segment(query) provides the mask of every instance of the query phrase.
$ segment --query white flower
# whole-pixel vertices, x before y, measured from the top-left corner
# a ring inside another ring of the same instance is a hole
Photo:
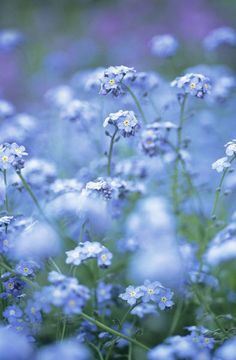
[[[236,154],[236,139],[233,139],[233,140],[229,142],[226,144],[225,145],[226,149],[225,153],[226,151],[226,155],[230,156],[234,156],[232,155]]]
[[[223,157],[215,161],[212,165],[212,169],[215,170],[220,173],[221,172],[230,167],[231,166],[230,162],[229,162],[227,157]]]

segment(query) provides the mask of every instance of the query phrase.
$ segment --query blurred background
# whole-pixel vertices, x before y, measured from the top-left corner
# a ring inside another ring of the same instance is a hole
[[[14,29],[20,31],[24,35],[23,48],[10,52],[0,53],[0,96],[13,101],[19,108],[24,107],[25,101],[40,96],[49,88],[66,80],[78,70],[98,66],[121,65],[134,66],[137,70],[142,71],[153,69],[174,77],[166,64],[162,64],[158,59],[150,55],[150,40],[154,35],[168,33],[173,34],[179,39],[181,46],[174,63],[176,72],[181,72],[186,66],[190,67],[200,63],[214,62],[214,58],[207,58],[201,46],[202,39],[213,29],[220,26],[235,26],[236,0],[199,0],[195,1],[185,0],[151,0],[145,1],[133,0],[0,0],[0,29]],[[225,60],[233,69],[235,66],[234,58],[228,55]],[[219,53],[217,61],[219,64]]]

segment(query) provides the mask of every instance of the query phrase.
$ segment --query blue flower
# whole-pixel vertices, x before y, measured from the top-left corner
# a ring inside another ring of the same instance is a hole
[[[30,300],[29,299],[25,308],[25,313],[28,319],[32,324],[36,324],[41,322],[42,320],[41,309],[39,303],[35,301]]]
[[[135,72],[134,68],[130,68],[125,66],[112,66],[110,67],[104,71],[104,75],[103,76],[100,80],[101,81],[101,85],[100,94],[105,95],[109,94],[110,93],[116,96],[120,95],[120,94],[124,93],[124,91],[122,87],[122,82],[126,75]]]
[[[34,276],[35,274],[35,270],[39,268],[38,264],[36,262],[32,261],[24,261],[22,260],[16,265],[15,270],[18,273],[22,275],[27,277],[28,276]]]
[[[174,304],[175,303],[171,300],[174,294],[173,293],[170,289],[164,288],[162,288],[159,293],[158,296],[158,305],[161,310],[172,307]]]
[[[219,46],[224,45],[236,46],[236,32],[233,28],[227,27],[220,27],[210,32],[206,37],[203,42],[204,47],[208,50],[212,51],[216,50]]]
[[[97,258],[98,266],[101,268],[106,268],[110,266],[111,265],[111,261],[113,256],[111,252],[107,249],[106,248],[104,249],[99,253]]]
[[[167,34],[164,35],[154,36],[151,41],[151,50],[153,54],[160,58],[165,59],[171,57],[175,55],[178,47],[178,43],[176,39],[171,35]]]
[[[33,352],[30,344],[27,338],[21,334],[15,333],[17,332],[12,329],[4,327],[0,327],[0,350],[1,360],[28,360],[32,358],[33,358]]]
[[[96,290],[97,299],[98,303],[102,303],[101,304],[107,301],[111,300],[112,294],[112,290],[113,286],[111,284],[107,284],[103,282],[99,282],[99,283]]]
[[[171,84],[172,87],[176,87],[180,89],[182,89],[185,94],[189,94],[196,97],[200,98],[204,98],[205,95],[210,93],[211,87],[211,83],[209,79],[205,76],[201,74],[191,73],[189,73],[185,75],[180,77],[177,77]]]
[[[103,126],[106,127],[110,124],[113,125],[118,128],[118,129],[120,133],[123,137],[127,137],[131,136],[135,134],[139,127],[138,121],[133,111],[125,111],[121,110],[115,113],[110,113],[108,117],[104,120]]]
[[[132,306],[136,304],[137,300],[141,298],[143,296],[143,292],[141,289],[141,287],[128,286],[125,290],[125,293],[120,294],[119,297],[123,300],[127,301],[128,304]]]
[[[231,167],[231,165],[228,158],[227,157],[224,157],[220,158],[213,163],[212,164],[212,169],[215,170],[220,173],[221,172],[222,172],[226,169]]]
[[[160,282],[157,281],[153,282],[153,283],[148,280],[146,280],[142,286],[140,288],[143,293],[142,297],[142,301],[146,303],[146,302],[153,301],[155,302],[157,300],[157,296],[160,292],[162,290],[163,292],[163,288]]]
[[[8,321],[10,323],[14,321],[15,319],[20,318],[22,317],[23,313],[20,307],[16,305],[12,305],[10,306],[9,306],[4,310],[3,315]]]

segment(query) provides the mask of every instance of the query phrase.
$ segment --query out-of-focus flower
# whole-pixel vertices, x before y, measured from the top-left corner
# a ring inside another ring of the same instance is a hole
[[[45,223],[40,222],[36,222],[24,230],[21,234],[19,238],[15,243],[14,250],[14,256],[19,259],[26,258],[30,258],[36,260],[41,259],[45,259],[51,256],[54,256],[58,254],[60,250],[60,241],[56,232],[52,228],[52,227]]]
[[[171,57],[175,55],[179,45],[178,46],[178,41],[176,40],[174,36],[167,34],[163,35],[158,35],[153,37],[151,41],[151,50],[154,55],[158,57],[163,59]]]
[[[1,360],[27,360],[31,358],[32,358],[33,354],[32,348],[27,338],[21,334],[16,333],[13,329],[10,329],[6,327],[0,327],[0,350]]]
[[[216,50],[219,46],[224,45],[236,46],[236,32],[233,28],[227,27],[221,27],[217,29],[216,29],[209,33],[205,38],[203,42],[205,48],[210,51]]]
[[[214,359],[217,360],[234,360],[235,358],[236,336],[226,341],[216,350]]]
[[[24,39],[23,34],[16,30],[10,29],[5,29],[0,31],[0,51],[6,51],[6,52],[14,50],[22,44]]]
[[[212,169],[215,170],[220,173],[221,172],[222,172],[226,169],[227,169],[231,167],[231,165],[227,157],[222,157],[215,161],[212,165]]]
[[[236,154],[236,139],[233,139],[233,140],[225,144],[225,148],[226,148],[225,152],[227,156],[232,156]]]
[[[85,346],[79,343],[76,340],[72,339],[68,339],[63,342],[50,345],[39,350],[36,357],[36,360],[56,360],[60,357],[61,357],[68,360],[88,360],[91,358],[89,353]]]
[[[14,106],[9,102],[5,100],[1,99],[0,100],[0,118],[6,119],[13,116],[15,112]]]
[[[85,243],[81,243],[73,250],[67,251],[66,253],[67,257],[66,262],[68,264],[72,264],[76,266],[80,265],[80,264],[86,260],[93,258],[97,258],[98,266],[102,268],[107,267],[111,265],[112,253],[104,246],[98,242],[94,242],[86,241]]]
[[[233,222],[230,224],[224,229],[217,234],[214,239],[210,242],[207,250],[204,256],[207,263],[212,266],[216,266],[222,263],[235,259],[236,255],[236,226],[235,222]]]
[[[182,90],[185,94],[189,94],[196,97],[200,98],[204,98],[205,95],[210,93],[211,88],[211,84],[210,79],[205,76],[201,74],[193,73],[189,73],[183,76],[179,77],[177,77],[174,81],[170,82],[172,87],[177,87],[178,89],[182,89]]]

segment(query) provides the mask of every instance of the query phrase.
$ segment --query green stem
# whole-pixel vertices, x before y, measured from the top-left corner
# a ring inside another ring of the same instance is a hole
[[[179,187],[179,166],[180,156],[179,152],[181,148],[182,138],[182,129],[184,121],[184,113],[187,97],[187,95],[185,95],[181,104],[179,122],[177,137],[177,141],[176,150],[177,157],[175,163],[174,171],[173,176],[172,192],[174,207],[175,213],[178,213],[179,201],[179,197],[178,193]]]
[[[108,153],[108,157],[107,172],[108,176],[112,175],[111,174],[111,164],[113,149],[114,144],[116,135],[118,131],[118,128],[116,128],[112,136],[111,137],[109,149]]]
[[[225,170],[224,170],[221,178],[217,189],[215,193],[215,196],[212,211],[211,213],[212,217],[216,215],[215,214],[217,207],[220,195],[221,190],[225,177],[228,172],[229,168],[225,168]],[[236,159],[236,155],[234,155],[229,162],[231,163]]]
[[[63,324],[61,338],[61,342],[64,340],[66,328],[67,321],[66,316],[63,321]]]
[[[43,217],[47,220],[45,215],[36,197],[28,184],[21,173],[22,172],[16,172],[19,177],[21,180],[23,185],[30,196],[35,204],[37,208]]]
[[[198,300],[200,305],[204,305],[202,306],[204,307],[206,312],[210,314],[213,318],[215,323],[223,333],[224,335],[228,335],[228,333],[221,324],[217,317],[210,307],[207,301],[205,301],[204,295],[203,297],[193,285],[193,290]]]
[[[88,342],[89,346],[91,346],[97,353],[99,357],[99,360],[104,360],[104,358],[101,352],[97,346],[90,342]]]
[[[5,189],[5,204],[7,213],[9,212],[9,208],[8,195],[7,191],[8,187],[7,182],[7,173],[6,169],[3,170],[3,174]]]
[[[128,309],[122,318],[119,324],[118,330],[121,331],[123,323],[124,323],[127,317],[130,313],[139,303],[137,303],[135,304]],[[108,360],[113,351],[113,349],[118,338],[115,338],[111,343],[111,344],[110,348],[108,352],[105,360]]]
[[[172,322],[168,336],[172,336],[173,332],[174,333],[179,321],[182,311],[184,303],[183,299],[181,298],[178,303],[174,316]]]
[[[132,345],[130,342],[129,347],[128,356],[128,360],[132,360]]]
[[[94,324],[100,328],[108,332],[117,337],[122,338],[135,345],[147,351],[150,350],[147,346],[138,341],[137,340],[123,334],[122,333],[115,330],[97,320],[82,312],[81,315],[81,317],[90,322]]]
[[[136,96],[131,89],[127,85],[123,84],[122,84],[127,91],[128,93],[129,91],[129,93],[133,99],[139,111],[142,118],[144,124],[147,124],[147,121],[145,115],[139,102]]]

